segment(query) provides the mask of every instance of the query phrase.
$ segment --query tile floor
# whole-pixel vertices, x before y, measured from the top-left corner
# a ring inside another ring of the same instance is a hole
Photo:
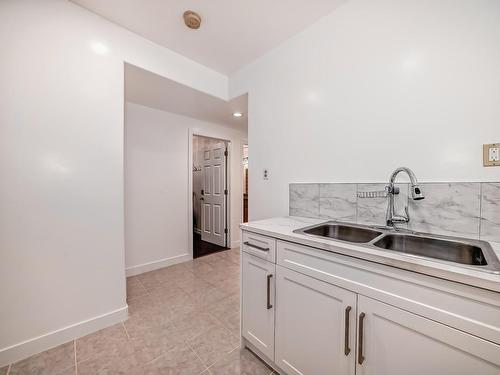
[[[128,278],[126,283],[129,308],[129,319],[124,322],[62,345],[0,369],[0,375],[37,374],[43,375],[132,374],[151,375],[155,374],[210,375],[270,375],[273,371],[250,352],[239,348],[239,269],[240,255],[238,249],[232,249],[188,262]]]

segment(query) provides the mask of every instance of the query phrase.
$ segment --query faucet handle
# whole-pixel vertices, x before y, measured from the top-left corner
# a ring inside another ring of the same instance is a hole
[[[400,188],[392,184],[385,186],[385,189],[387,193],[388,196],[390,194],[397,195],[400,193]]]

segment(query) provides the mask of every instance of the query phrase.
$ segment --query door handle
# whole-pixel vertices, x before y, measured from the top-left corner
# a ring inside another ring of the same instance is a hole
[[[361,313],[359,316],[358,330],[358,363],[360,366],[364,362],[365,358],[363,355],[363,339],[364,323],[365,313]]]
[[[267,275],[267,308],[268,310],[272,308],[273,306],[270,302],[270,287],[271,279],[273,275],[272,274],[268,274],[270,275]]]
[[[248,246],[249,247],[254,248],[258,250],[267,252],[271,249],[269,248],[267,248],[261,247],[257,245],[251,244],[251,243],[247,241],[243,243],[245,244],[244,245]]]
[[[345,340],[344,347],[344,353],[347,357],[351,351],[349,347],[349,334],[350,328],[349,330],[350,323],[349,321],[350,317],[350,312],[352,308],[351,306],[347,306],[345,310],[345,335],[344,342]]]

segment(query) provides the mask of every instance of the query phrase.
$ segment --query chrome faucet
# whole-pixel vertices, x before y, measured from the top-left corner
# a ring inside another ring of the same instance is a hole
[[[396,214],[395,209],[395,195],[399,194],[400,190],[399,188],[395,186],[395,180],[397,176],[400,172],[405,172],[409,176],[411,183],[411,193],[413,200],[421,200],[425,198],[422,190],[419,185],[416,177],[412,170],[406,167],[399,167],[391,174],[388,187],[386,186],[387,195],[389,199],[388,202],[388,207],[386,217],[386,224],[395,228],[397,223],[408,223],[410,219],[407,203],[405,206],[405,214]]]

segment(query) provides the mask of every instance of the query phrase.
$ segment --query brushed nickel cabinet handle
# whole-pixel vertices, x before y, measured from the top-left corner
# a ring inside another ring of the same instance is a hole
[[[350,331],[349,327],[350,323],[349,325],[350,312],[352,308],[351,306],[347,306],[345,310],[345,336],[344,340],[345,342],[344,349],[344,353],[347,357],[351,351],[351,349],[349,347],[349,331]]]
[[[270,275],[267,275],[267,308],[268,310],[272,308],[273,306],[270,302],[270,287],[271,279],[273,275],[272,274],[268,274]]]
[[[243,243],[245,244],[244,245],[248,246],[249,247],[254,248],[258,250],[267,252],[271,249],[269,248],[267,248],[261,247],[257,245],[251,244],[251,243],[247,241]]]
[[[363,339],[364,323],[365,313],[361,313],[359,316],[358,333],[359,334],[358,339],[358,363],[360,366],[364,362],[365,358],[363,355]]]

